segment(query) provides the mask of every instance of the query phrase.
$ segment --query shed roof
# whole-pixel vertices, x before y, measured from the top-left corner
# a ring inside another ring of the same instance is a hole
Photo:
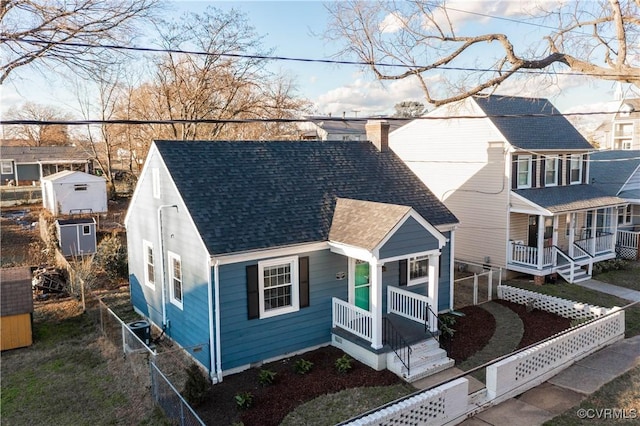
[[[57,183],[88,183],[95,182],[106,183],[106,180],[102,177],[78,171],[65,170],[46,176],[41,179],[51,181]]]
[[[0,316],[8,316],[26,313],[33,312],[32,274],[29,267],[15,267],[11,268],[0,268]]]
[[[593,150],[593,148],[571,123],[546,99],[540,98],[509,97],[505,96],[491,95],[489,96],[475,96],[474,100],[504,136],[511,145],[525,150]]]
[[[458,223],[456,217],[448,210],[392,151],[380,152],[368,141],[202,141],[196,142],[174,141],[156,141],[155,144],[206,246],[211,254],[224,254],[311,242],[328,241],[337,198],[346,198],[412,207],[415,211],[434,226]]]
[[[74,218],[70,219],[59,219],[55,221],[61,226],[73,225],[84,224],[95,224],[95,219],[91,218]]]

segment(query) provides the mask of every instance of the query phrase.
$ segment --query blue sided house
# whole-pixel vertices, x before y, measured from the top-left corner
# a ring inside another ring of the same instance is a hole
[[[411,381],[453,364],[437,344],[437,313],[453,309],[453,245],[457,219],[388,147],[388,122],[376,121],[367,123],[367,141],[155,141],[150,150],[126,217],[131,296],[133,306],[209,371],[212,380],[267,362],[331,344],[376,369],[389,369]]]

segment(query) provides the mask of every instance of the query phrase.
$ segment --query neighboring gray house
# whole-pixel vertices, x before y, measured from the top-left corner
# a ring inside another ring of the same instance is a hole
[[[93,165],[92,156],[79,147],[69,146],[48,146],[42,147],[20,146],[0,146],[0,185],[38,185],[41,178],[64,170],[80,171],[87,173],[93,173]]]
[[[430,333],[438,334],[437,313],[453,309],[453,240],[457,219],[388,148],[388,124],[370,123],[367,141],[155,141],[151,147],[126,216],[131,298],[135,310],[145,316],[208,370],[214,381],[254,365],[332,344],[375,369],[389,369],[412,380],[452,364]],[[414,349],[409,361],[406,351],[397,356],[390,336],[402,334]],[[425,355],[429,362],[414,364]]]
[[[596,152],[591,155],[591,184],[607,194],[621,198],[629,204],[619,207],[617,213],[617,230],[616,248],[618,255],[625,258],[636,259],[640,258],[640,150],[618,150],[616,151],[604,151]]]
[[[65,257],[72,256],[82,256],[96,253],[97,249],[96,220],[92,218],[76,218],[72,219],[59,219],[55,221],[58,241],[62,252]]]

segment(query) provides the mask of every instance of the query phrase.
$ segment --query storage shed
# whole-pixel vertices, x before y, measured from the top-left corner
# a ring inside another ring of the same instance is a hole
[[[13,268],[4,268],[0,269],[0,346],[2,351],[12,349],[29,346],[32,344],[32,323],[33,303],[32,288],[31,284],[32,276],[31,271],[29,267],[15,267]]]
[[[64,256],[81,256],[95,253],[97,248],[96,231],[96,221],[92,218],[76,218],[74,219],[59,219],[55,222],[59,244]]]
[[[41,182],[43,203],[44,207],[55,215],[63,215],[77,213],[100,213],[107,212],[107,197],[106,180],[101,177],[82,172],[65,170],[42,178]]]

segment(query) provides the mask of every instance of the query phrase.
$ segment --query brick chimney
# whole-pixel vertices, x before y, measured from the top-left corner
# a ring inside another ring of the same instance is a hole
[[[367,139],[373,143],[380,152],[385,152],[389,150],[388,140],[389,138],[389,132],[390,124],[385,120],[368,120],[365,126],[366,133]]]

